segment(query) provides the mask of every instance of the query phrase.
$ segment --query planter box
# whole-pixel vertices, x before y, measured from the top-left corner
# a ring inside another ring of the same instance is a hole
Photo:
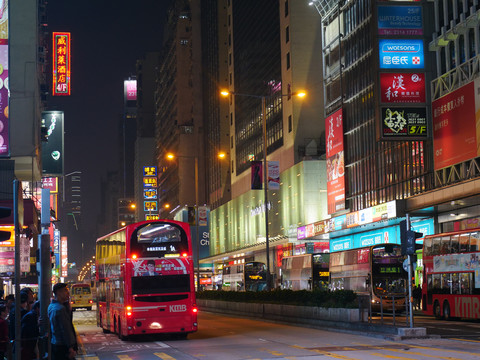
[[[307,306],[302,306],[275,304],[245,303],[211,300],[197,299],[197,304],[201,310],[257,317],[266,319],[290,322],[293,320],[297,322],[311,323],[313,321],[317,320],[337,322],[346,322],[350,323],[355,322],[367,321],[368,317],[368,310],[336,308],[323,308]]]

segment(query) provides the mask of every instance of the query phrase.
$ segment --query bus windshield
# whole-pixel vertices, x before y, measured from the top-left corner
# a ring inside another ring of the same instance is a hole
[[[401,255],[401,247],[393,244],[386,244],[384,245],[375,246],[372,250],[372,269],[373,291],[378,296],[382,296],[394,294],[405,294],[407,287],[407,273],[403,268],[403,262],[406,257]]]
[[[174,224],[158,222],[154,223],[150,223],[138,228],[133,234],[131,240],[131,253],[136,255],[138,258],[143,257],[165,257],[179,255],[188,251],[188,247],[187,236],[184,230]]]

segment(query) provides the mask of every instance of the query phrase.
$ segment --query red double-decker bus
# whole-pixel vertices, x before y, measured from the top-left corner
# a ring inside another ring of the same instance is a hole
[[[432,315],[439,319],[444,318],[448,320],[452,318],[467,318],[480,319],[480,228],[471,230],[459,231],[426,236],[423,245],[423,265],[422,308],[425,314]]]
[[[190,229],[188,224],[171,220],[155,220],[132,224],[98,239],[96,243],[97,319],[97,324],[105,332],[115,332],[122,340],[132,335],[163,333],[173,333],[185,337],[189,333],[197,331],[197,310],[194,289],[194,273]]]

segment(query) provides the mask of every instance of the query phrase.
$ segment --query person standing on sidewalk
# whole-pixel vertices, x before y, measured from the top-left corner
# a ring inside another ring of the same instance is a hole
[[[70,295],[66,283],[56,283],[53,288],[54,298],[48,308],[48,315],[50,320],[51,330],[52,360],[71,360],[75,358],[76,352],[74,349],[76,342],[75,336],[72,330],[71,320],[67,310],[63,304],[70,299]]]

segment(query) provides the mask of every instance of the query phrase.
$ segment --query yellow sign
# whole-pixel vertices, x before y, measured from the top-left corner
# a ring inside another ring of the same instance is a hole
[[[145,216],[145,220],[159,220],[159,215],[157,214],[146,214]]]
[[[155,177],[143,177],[143,179],[144,187],[149,188],[156,188],[157,186],[157,178]]]

